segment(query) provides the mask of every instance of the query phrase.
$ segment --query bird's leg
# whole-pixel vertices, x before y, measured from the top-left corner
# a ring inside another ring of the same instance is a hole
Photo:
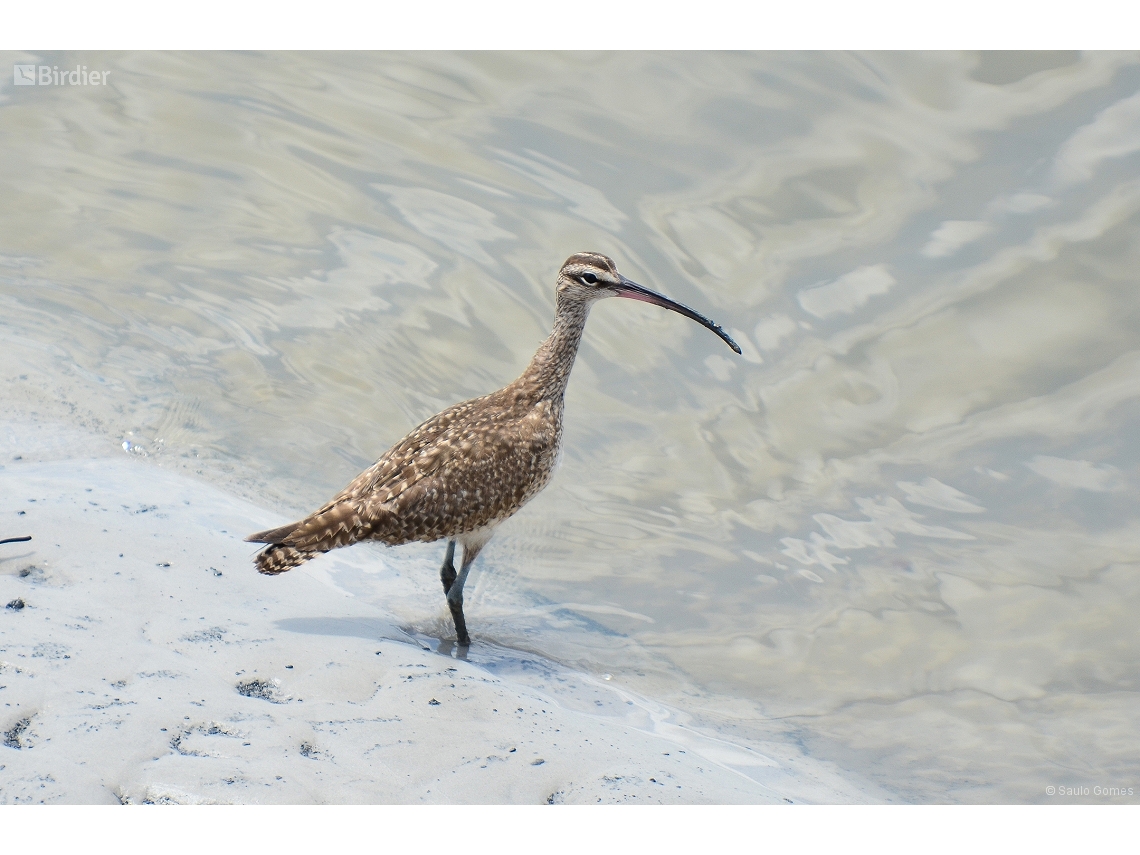
[[[441,567],[440,575],[444,590],[446,595],[450,592],[452,585],[456,579],[456,573],[453,562],[455,550],[456,542],[454,539],[448,541],[447,549],[444,561]]]
[[[463,610],[463,588],[471,565],[479,553],[482,544],[477,546],[465,545],[463,550],[462,565],[458,575],[447,593],[447,602],[452,615],[457,634],[458,645],[465,647],[470,645],[470,639],[467,632]]]

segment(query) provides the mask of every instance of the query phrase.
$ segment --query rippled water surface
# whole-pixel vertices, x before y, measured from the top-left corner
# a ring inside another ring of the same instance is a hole
[[[555,271],[573,250],[608,253],[626,275],[720,320],[743,346],[742,357],[681,316],[627,300],[595,307],[567,394],[566,459],[550,487],[495,534],[467,588],[473,635],[544,654],[665,700],[726,734],[782,736],[913,801],[1051,801],[1046,786],[1132,787],[1137,796],[1087,801],[1140,801],[1140,519],[1140,57],[1134,54],[10,54],[0,66],[0,384],[11,411],[90,424],[131,452],[220,481],[291,518],[323,502],[413,426],[450,403],[494,390],[517,376],[550,328]],[[377,574],[336,580],[428,635],[449,632],[437,579],[439,545],[376,552]],[[107,85],[12,86],[11,63],[107,71]]]

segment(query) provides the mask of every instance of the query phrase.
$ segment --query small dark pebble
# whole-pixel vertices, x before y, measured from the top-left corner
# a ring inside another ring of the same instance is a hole
[[[543,765],[545,761],[541,758],[539,758],[532,761],[531,765],[537,766],[539,765]]]
[[[21,598],[17,598],[7,603],[6,608],[14,611],[18,611],[24,609],[26,605],[25,601]]]
[[[155,565],[159,567],[167,568],[171,566],[169,562],[161,562]]]
[[[275,685],[269,681],[261,679],[253,679],[246,681],[242,681],[236,684],[235,688],[239,694],[247,697],[261,699],[269,701],[273,703],[282,703],[277,697],[277,689]]]
[[[441,702],[433,698],[429,701],[429,705],[439,706]]]
[[[24,717],[18,721],[7,731],[0,734],[3,738],[3,743],[5,746],[19,750],[25,747],[21,739],[22,734],[29,726],[31,721],[30,717]]]

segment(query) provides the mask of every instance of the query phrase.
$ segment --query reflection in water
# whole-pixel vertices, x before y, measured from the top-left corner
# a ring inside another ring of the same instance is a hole
[[[782,733],[914,800],[1045,800],[1044,786],[1132,782],[1140,770],[1136,608],[1140,594],[1136,435],[1139,407],[1140,64],[1134,54],[567,54],[7,54],[7,60],[110,70],[106,89],[0,86],[1,163],[0,302],[4,397],[14,410],[88,421],[133,450],[220,480],[292,516],[328,496],[418,422],[453,402],[498,388],[516,376],[550,327],[557,265],[577,249],[610,254],[630,277],[720,319],[745,351],[738,359],[685,320],[650,306],[597,307],[567,395],[566,462],[550,487],[491,541],[468,591],[469,610],[494,639],[619,679],[738,736]],[[412,623],[437,604],[437,548],[378,554],[376,575],[337,581]]]

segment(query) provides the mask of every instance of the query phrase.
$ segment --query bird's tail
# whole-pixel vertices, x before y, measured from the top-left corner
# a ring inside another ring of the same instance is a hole
[[[257,565],[257,572],[272,576],[292,569],[321,554],[325,549],[308,547],[297,547],[288,540],[297,533],[304,521],[258,532],[246,538],[247,543],[269,543],[253,560]]]
[[[360,524],[359,516],[350,506],[338,504],[329,506],[303,520],[277,528],[256,533],[247,537],[245,541],[269,544],[254,558],[258,571],[263,574],[276,575],[287,571],[323,553],[335,548],[348,545],[368,536],[368,529]]]
[[[255,562],[259,573],[269,575],[276,575],[287,571],[302,564],[321,553],[324,550],[303,550],[292,546],[281,544],[272,544],[256,555]]]

